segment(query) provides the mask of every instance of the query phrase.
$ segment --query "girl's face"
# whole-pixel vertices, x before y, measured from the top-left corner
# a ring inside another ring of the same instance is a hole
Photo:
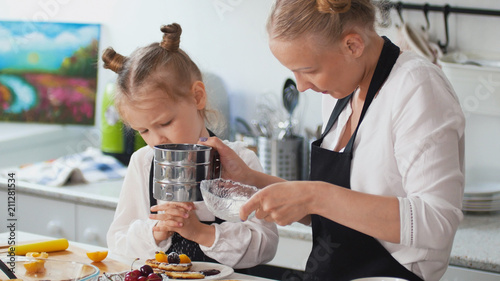
[[[154,92],[147,94],[152,98],[144,99],[137,103],[125,105],[123,112],[125,112],[124,116],[131,128],[139,132],[147,144],[152,147],[156,145],[170,143],[197,143],[200,137],[208,137],[208,132],[205,127],[205,122],[199,111],[205,107],[204,100],[200,102],[196,98],[182,99],[175,101],[166,97],[159,89],[158,92]]]
[[[296,79],[298,90],[302,92],[310,89],[324,94],[328,94],[336,98],[342,98],[352,93],[358,85],[362,74],[359,65],[349,53],[345,51],[342,45],[319,46],[310,38],[300,37],[294,40],[288,41],[277,39],[271,39],[269,44],[272,53],[282,64],[293,72]]]

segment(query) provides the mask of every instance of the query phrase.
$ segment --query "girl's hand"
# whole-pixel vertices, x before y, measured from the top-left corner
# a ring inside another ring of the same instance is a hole
[[[157,220],[159,221],[153,228],[153,234],[157,243],[166,239],[172,235],[176,227],[182,227],[185,219],[189,218],[189,212],[194,209],[194,204],[190,202],[167,202],[151,207],[151,212],[158,212],[158,214],[150,214],[150,219]]]
[[[212,245],[215,239],[215,227],[201,223],[196,215],[194,203],[190,202],[168,202],[163,204],[151,207],[151,211],[159,211],[159,214],[151,214],[149,218],[159,220],[158,224],[153,229],[155,239],[165,236],[164,240],[176,232],[183,237],[208,247]]]
[[[212,246],[212,245],[215,240],[215,227],[210,225],[205,224],[199,221],[194,209],[189,212],[188,218],[184,219],[182,226],[172,228],[172,230],[176,232],[183,237],[187,239],[208,247]]]
[[[265,220],[269,222],[274,222],[282,226],[288,225],[294,222],[300,221],[307,224],[309,219],[309,214],[313,213],[310,206],[313,201],[314,191],[310,188],[314,185],[313,182],[299,181],[289,181],[272,184],[260,190],[250,198],[250,200],[240,208],[240,218],[245,221],[254,210],[256,218]]]

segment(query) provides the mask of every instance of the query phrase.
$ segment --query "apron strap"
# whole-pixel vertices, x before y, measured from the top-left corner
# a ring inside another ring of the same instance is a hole
[[[383,84],[390,73],[400,53],[400,48],[392,43],[387,37],[383,36],[384,42],[384,46],[381,53],[381,57],[389,58],[384,60],[379,60],[370,84],[357,127],[350,139],[344,150],[346,152],[352,151],[352,147],[360,125],[368,109],[376,94]],[[337,120],[339,116],[354,94],[354,92],[347,96],[338,100],[331,114],[328,122],[320,138],[323,139],[330,130]]]
[[[154,187],[154,157],[151,163],[151,167],[149,177],[149,195],[150,207],[157,205],[157,199],[155,198],[154,197],[153,191]],[[150,212],[153,214],[157,214],[157,212]]]
[[[398,58],[400,53],[400,48],[392,43],[387,37],[383,36],[382,37],[384,40],[384,46],[381,53],[380,57],[387,58],[378,61],[372,78],[370,84],[360,117],[357,127],[346,146],[345,151],[352,151],[353,144],[360,126],[365,115],[369,107],[375,96],[379,90],[385,82]]]
[[[323,139],[330,130],[335,122],[337,121],[338,117],[345,107],[349,102],[353,94],[352,92],[349,96],[343,98],[338,100],[331,114],[328,122],[325,129],[319,139]]]

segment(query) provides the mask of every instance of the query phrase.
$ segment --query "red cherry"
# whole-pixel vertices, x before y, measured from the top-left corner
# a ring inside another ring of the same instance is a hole
[[[132,275],[129,275],[127,274],[124,279],[124,281],[138,281],[138,278]]]
[[[147,280],[150,281],[162,281],[162,278],[157,275],[158,274],[152,273],[148,275]]]
[[[131,271],[127,273],[126,272],[126,276],[130,276],[136,279],[140,276],[141,276],[141,272],[137,269],[132,271]]]
[[[151,266],[147,265],[144,265],[140,268],[140,272],[142,276],[146,276],[146,278],[149,274],[154,273],[154,272]]]
[[[136,280],[139,281],[148,281],[148,278],[145,276],[141,276]]]

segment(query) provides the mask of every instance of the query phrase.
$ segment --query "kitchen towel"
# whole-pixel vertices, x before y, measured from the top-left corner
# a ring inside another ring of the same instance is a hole
[[[428,31],[423,29],[414,28],[411,24],[404,23],[398,30],[398,37],[396,41],[398,46],[404,51],[412,51],[424,57],[430,61],[434,64],[439,65],[438,61],[443,55],[442,51],[437,44],[430,41]]]
[[[47,186],[61,186],[72,183],[89,183],[107,180],[119,179],[124,177],[126,172],[127,167],[112,156],[104,155],[98,148],[89,147],[84,152],[68,155],[52,160],[25,165],[8,169],[2,171],[2,176],[6,177],[9,172],[15,172],[18,180],[34,183]]]

